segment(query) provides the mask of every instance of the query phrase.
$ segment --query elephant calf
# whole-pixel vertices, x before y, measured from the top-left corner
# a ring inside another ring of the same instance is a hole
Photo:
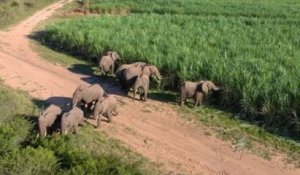
[[[207,95],[210,90],[219,90],[219,86],[218,88],[213,82],[209,81],[201,81],[197,82],[185,81],[181,84],[181,90],[180,88],[181,94],[181,98],[180,102],[182,106],[186,99],[187,98],[195,97],[195,106],[203,105],[202,104],[204,95]]]
[[[63,134],[67,134],[70,128],[72,128],[74,129],[76,134],[79,132],[79,125],[83,125],[84,121],[84,116],[83,112],[80,108],[76,107],[73,107],[69,112],[65,113],[62,115],[61,124],[61,133]]]
[[[94,107],[94,112],[93,116],[96,121],[97,119],[97,128],[99,128],[101,123],[101,119],[102,115],[106,114],[108,119],[108,122],[111,122],[112,120],[112,116],[114,115],[118,115],[117,108],[117,100],[114,96],[110,95],[108,95],[102,102],[100,101],[97,102],[95,108]]]
[[[51,127],[55,121],[58,116],[62,113],[62,109],[61,108],[57,106],[52,104],[42,112],[40,114],[38,121],[40,135],[41,137],[45,137],[47,134],[47,127]]]
[[[106,74],[110,69],[112,74],[114,73],[114,66],[116,65],[114,65],[116,61],[121,59],[117,52],[111,51],[107,51],[105,55],[100,58],[102,59],[99,59],[99,67],[102,73]]]
[[[133,99],[135,99],[135,95],[138,90],[139,90],[140,98],[142,100],[147,101],[147,96],[149,88],[149,84],[150,80],[149,81],[149,76],[145,74],[143,74],[139,76],[138,77],[135,82],[133,86]]]

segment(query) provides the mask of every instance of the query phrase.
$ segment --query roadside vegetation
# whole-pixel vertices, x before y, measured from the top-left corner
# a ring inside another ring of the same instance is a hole
[[[0,28],[4,28],[19,21],[20,21],[30,15],[37,10],[47,6],[48,5],[58,0],[1,0],[0,3]]]
[[[103,134],[96,131],[90,126],[86,125],[82,127],[79,135],[70,134],[66,136],[61,136],[56,133],[51,137],[44,139],[37,138],[38,131],[36,126],[37,116],[40,110],[36,104],[37,100],[31,99],[28,95],[23,92],[10,89],[0,84],[0,174],[12,175],[15,174],[77,174],[130,174],[134,175],[143,174],[160,174],[156,165],[150,163],[142,157],[132,152],[123,146],[117,141],[110,139]]]
[[[94,12],[99,12],[92,9],[100,6],[105,9],[128,7],[136,10],[129,10],[134,13],[126,16],[104,16],[69,19],[47,26],[41,38],[45,44],[59,50],[78,55],[86,59],[96,61],[99,55],[106,50],[111,49],[118,51],[127,62],[138,61],[146,61],[159,67],[165,77],[164,87],[177,90],[179,82],[184,80],[210,79],[223,88],[221,93],[217,95],[214,105],[221,106],[240,114],[241,118],[250,121],[278,134],[297,138],[300,134],[300,95],[299,90],[300,84],[297,80],[300,74],[299,70],[300,43],[299,2],[291,0],[287,1],[234,1],[197,1],[193,0],[183,1],[178,0],[158,1],[138,1],[133,0],[121,1],[100,1],[94,0],[84,6]],[[163,13],[157,13],[158,6],[162,9]],[[192,15],[185,15],[192,10],[196,12]],[[179,8],[180,12],[170,12]],[[209,7],[215,7],[208,11]],[[216,13],[212,12],[216,7]]]

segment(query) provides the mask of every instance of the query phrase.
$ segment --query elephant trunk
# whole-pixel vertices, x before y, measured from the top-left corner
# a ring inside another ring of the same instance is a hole
[[[217,87],[219,86],[213,85],[213,90],[217,91],[218,90],[221,88]]]
[[[72,107],[74,107],[78,104],[79,100],[80,99],[74,98],[73,97],[72,103]]]

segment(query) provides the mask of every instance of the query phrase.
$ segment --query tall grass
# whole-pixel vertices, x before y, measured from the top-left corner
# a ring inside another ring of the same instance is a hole
[[[87,126],[80,128],[81,132],[79,135],[55,136],[44,139],[36,139],[37,129],[36,125],[38,109],[28,96],[22,92],[12,90],[0,84],[0,162],[0,174],[10,175],[21,174],[41,174],[46,175],[57,174],[61,174],[65,175],[70,174],[117,174],[121,175],[126,174],[138,175],[143,174],[160,174],[157,167],[149,163],[140,156],[132,152],[125,148],[118,142],[110,139],[96,131],[92,128]]]
[[[161,15],[145,14],[143,15],[132,15],[120,17],[114,17],[108,16],[69,20],[48,26],[42,38],[44,42],[60,49],[82,55],[88,58],[96,58],[102,52],[108,49],[117,50],[129,62],[140,60],[147,61],[158,66],[166,77],[167,82],[174,82],[178,77],[182,80],[190,80],[209,79],[214,81],[223,88],[219,105],[230,106],[237,109],[249,119],[258,119],[264,121],[267,125],[286,133],[300,135],[299,121],[300,107],[299,79],[300,71],[299,67],[300,63],[300,26],[299,19],[253,18],[239,17],[209,16]]]
[[[36,10],[56,1],[58,0],[1,0],[0,3],[0,28],[3,28],[15,23],[21,20],[27,16],[31,14]]]
[[[135,13],[146,13],[169,14],[183,14],[209,16],[232,16],[236,17],[245,16],[245,17],[274,18],[274,17],[286,19],[287,18],[292,18],[296,19],[300,17],[300,5],[299,1],[295,0],[287,0],[283,1],[279,0],[90,0],[89,8],[91,12],[96,13],[116,13],[124,11]]]

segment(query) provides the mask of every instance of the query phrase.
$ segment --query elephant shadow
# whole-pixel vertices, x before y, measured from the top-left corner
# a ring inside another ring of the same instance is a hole
[[[113,77],[104,76],[100,75],[102,76],[96,76],[84,77],[80,79],[88,83],[93,84],[97,83],[101,85],[105,91],[106,92],[109,94],[112,94],[120,96],[126,96],[126,93],[123,91],[122,91],[120,86],[119,85],[118,81]]]
[[[72,66],[67,69],[72,72],[77,74],[88,75],[94,75],[93,65],[87,64],[72,64]]]
[[[47,98],[49,99],[43,100],[37,99],[33,99],[32,102],[41,109],[44,109],[51,104],[53,104],[61,107],[63,111],[67,111],[71,109],[71,105],[70,105],[72,101],[72,99],[68,97],[54,96],[52,97]]]

